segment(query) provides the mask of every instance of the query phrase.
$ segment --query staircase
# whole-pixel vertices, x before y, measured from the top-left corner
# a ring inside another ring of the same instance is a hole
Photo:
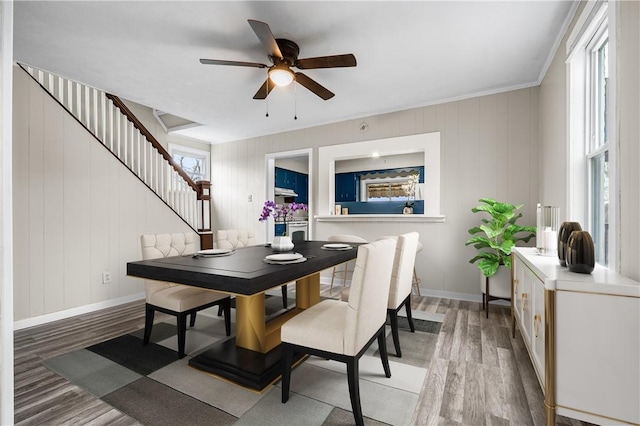
[[[209,182],[202,181],[194,182],[173,160],[170,155],[133,114],[118,97],[88,86],[44,71],[20,64],[21,68],[29,74],[97,139],[186,223],[195,231],[201,234],[210,232],[209,201]]]

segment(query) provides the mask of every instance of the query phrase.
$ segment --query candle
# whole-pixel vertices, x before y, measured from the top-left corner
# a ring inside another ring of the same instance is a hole
[[[553,231],[551,227],[546,227],[543,233],[544,248],[545,252],[555,252],[557,249],[557,231]]]

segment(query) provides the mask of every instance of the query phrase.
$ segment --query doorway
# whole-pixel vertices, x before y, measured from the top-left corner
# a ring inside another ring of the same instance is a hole
[[[266,168],[265,172],[267,185],[266,192],[268,200],[275,200],[276,175],[275,171],[277,166],[287,169],[298,169],[296,171],[300,173],[307,171],[307,192],[306,197],[308,209],[308,228],[307,239],[313,239],[313,220],[312,220],[314,208],[313,197],[313,191],[315,176],[313,165],[313,150],[310,148],[298,150],[281,152],[265,155],[266,164]],[[275,225],[273,219],[265,221],[267,241],[272,241],[275,235]]]

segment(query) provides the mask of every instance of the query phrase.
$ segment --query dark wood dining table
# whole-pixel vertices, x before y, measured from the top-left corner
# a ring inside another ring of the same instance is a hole
[[[235,335],[217,342],[189,360],[189,365],[254,389],[262,390],[280,376],[280,328],[289,319],[320,301],[320,272],[324,270],[356,258],[358,244],[352,244],[353,248],[345,250],[327,250],[322,247],[327,241],[297,241],[292,251],[303,255],[307,261],[283,265],[265,263],[265,257],[276,253],[269,245],[262,245],[239,248],[232,255],[211,257],[189,255],[154,259],[127,263],[127,274],[136,277],[177,283],[224,292],[234,296],[236,313]],[[296,290],[296,307],[283,310],[273,317],[265,316],[265,292],[295,281]]]

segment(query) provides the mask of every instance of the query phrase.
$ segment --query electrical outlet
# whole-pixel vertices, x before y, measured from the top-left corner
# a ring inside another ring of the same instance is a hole
[[[103,284],[107,284],[111,283],[111,275],[110,271],[106,270],[102,272],[102,282]]]

